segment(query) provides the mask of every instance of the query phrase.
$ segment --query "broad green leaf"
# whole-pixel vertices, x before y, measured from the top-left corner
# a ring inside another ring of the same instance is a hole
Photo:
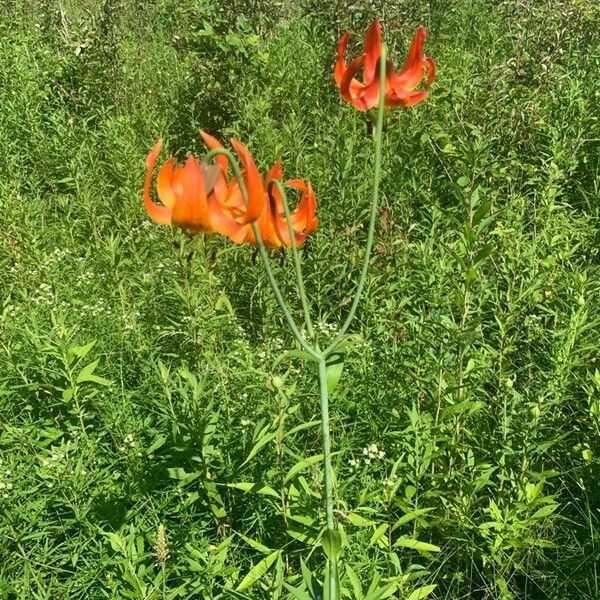
[[[376,525],[376,522],[368,519],[366,519],[359,514],[355,512],[351,512],[348,516],[348,520],[352,525],[360,527],[371,526]]]
[[[318,426],[321,424],[321,420],[316,420],[302,423],[294,427],[285,433],[285,437],[290,436],[298,432],[311,427]]]
[[[430,593],[436,589],[437,585],[435,584],[431,584],[422,587],[415,590],[408,596],[407,600],[421,600],[427,597]]]
[[[98,383],[98,384],[106,386],[110,385],[111,382],[105,378],[94,375],[93,373],[98,364],[98,359],[87,365],[81,370],[76,379],[76,383],[91,382]]]
[[[231,483],[227,484],[227,488],[228,487],[241,490],[241,491],[271,496],[279,499],[280,495],[271,487],[267,485],[262,485],[261,483],[245,482],[239,482],[237,483]]]
[[[402,547],[411,548],[421,552],[440,552],[441,548],[436,545],[424,542],[419,541],[413,538],[401,537],[394,542],[393,547]]]
[[[337,385],[342,374],[344,362],[344,353],[340,352],[335,352],[329,356],[326,363],[327,389],[328,393],[331,394],[337,386]]]
[[[236,534],[248,544],[255,549],[265,554],[273,553],[273,550],[265,546],[259,542],[240,533],[236,531]]]
[[[338,531],[331,529],[326,529],[322,537],[322,545],[328,559],[333,562],[337,559],[342,547],[342,539],[340,534]]]
[[[163,435],[158,435],[155,439],[154,441],[147,450],[147,454],[152,454],[161,447],[165,442],[167,438],[167,436]]]
[[[96,341],[93,341],[88,344],[83,346],[74,346],[68,349],[68,357],[70,363],[73,358],[82,358],[86,356],[96,343]]]
[[[323,454],[319,454],[308,458],[303,459],[294,465],[287,473],[284,478],[284,482],[288,481],[301,471],[323,460]]]
[[[533,514],[531,518],[535,520],[544,518],[548,516],[554,512],[558,508],[558,504],[549,504],[544,506],[539,509]]]
[[[268,570],[278,557],[281,551],[280,550],[276,550],[263,559],[254,566],[243,579],[236,589],[239,592],[246,590],[259,580]]]
[[[198,478],[202,474],[198,471],[192,472],[186,472],[183,468],[179,467],[173,468],[167,468],[167,471],[170,478],[175,479],[187,483],[193,481]]]
[[[416,509],[407,513],[397,520],[393,526],[393,530],[397,529],[400,526],[434,510],[435,509],[431,508],[424,508]]]
[[[297,600],[317,600],[317,598],[308,594],[304,591],[297,588],[295,588],[284,582],[283,584],[286,590]]]
[[[311,572],[306,565],[302,558],[301,561],[301,571],[304,582],[311,597],[317,600],[321,599],[323,594],[323,590],[322,586],[315,576]]]
[[[345,573],[349,580],[352,586],[354,594],[354,598],[357,600],[362,600],[364,596],[362,590],[361,584],[357,574],[349,565],[345,565]]]
[[[387,523],[383,523],[377,527],[370,539],[369,544],[371,546],[378,542],[382,536],[386,533],[388,528],[388,524]]]
[[[363,600],[380,600],[392,596],[398,590],[398,586],[396,583],[392,583],[385,586],[372,591],[365,596]]]

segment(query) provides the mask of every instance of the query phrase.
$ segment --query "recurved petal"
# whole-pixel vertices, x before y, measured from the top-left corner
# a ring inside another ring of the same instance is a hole
[[[266,194],[261,176],[250,153],[244,144],[235,139],[231,139],[231,143],[239,157],[242,163],[244,171],[243,175],[248,193],[248,204],[241,222],[245,223],[249,223],[256,220],[262,212],[266,202]]]
[[[281,181],[283,176],[283,166],[281,160],[278,160],[270,169],[265,179],[265,185],[271,197],[275,202],[275,208],[278,213],[284,212],[283,202],[278,189],[275,185],[269,187],[269,183],[274,180]]]
[[[379,20],[376,19],[366,33],[364,45],[364,71],[363,80],[364,84],[368,86],[377,75],[377,67],[379,59],[381,55],[382,44],[381,27]]]
[[[302,195],[297,207],[292,216],[292,222],[295,230],[302,232],[308,235],[312,233],[317,229],[319,222],[316,216],[317,206],[317,201],[310,182],[307,183],[299,179],[292,179],[287,182],[288,186],[298,189]]]
[[[340,86],[340,93],[343,99],[350,103],[354,104],[354,99],[359,92],[365,86],[354,78],[354,77],[362,65],[364,60],[364,55],[361,55],[352,61],[344,73]],[[364,109],[357,106],[357,108]]]
[[[427,87],[430,87],[433,82],[434,82],[436,74],[436,64],[433,58],[429,57],[425,57],[424,62],[427,70],[428,78]]]
[[[391,92],[393,93],[386,94],[385,101],[386,106],[393,107],[410,107],[426,99],[428,95],[428,89],[415,92],[403,92],[398,94]]]
[[[340,87],[344,73],[346,69],[345,55],[348,42],[350,36],[350,32],[346,32],[339,41],[337,49],[337,59],[334,72],[334,78],[336,83],[338,87]]]
[[[159,171],[156,182],[156,187],[159,198],[163,204],[165,206],[172,209],[175,203],[176,197],[172,186],[172,182],[174,171],[174,166],[176,162],[174,158],[169,158],[163,165]]]
[[[392,78],[392,84],[395,89],[406,91],[412,90],[419,85],[423,77],[424,65],[423,49],[426,37],[426,29],[421,25],[417,30],[409,51],[407,58],[400,72]]]
[[[222,144],[214,137],[206,132],[200,129],[200,133],[207,147],[211,150],[218,150],[223,148]],[[228,173],[229,162],[225,155],[217,155],[216,160],[217,164],[221,167],[226,177]]]
[[[162,140],[159,140],[147,156],[146,161],[147,172],[144,183],[143,194],[144,205],[148,215],[154,221],[159,224],[167,225],[171,224],[171,215],[172,209],[168,207],[159,205],[152,200],[150,191],[151,189],[153,170],[158,156],[162,147]]]

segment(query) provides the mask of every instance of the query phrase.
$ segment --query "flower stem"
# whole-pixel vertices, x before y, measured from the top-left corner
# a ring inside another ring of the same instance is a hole
[[[268,191],[269,195],[272,187],[275,186],[279,192],[281,197],[290,239],[298,288],[304,314],[304,319],[309,337],[313,340],[314,334],[314,330],[311,318],[304,282],[301,266],[301,261],[296,242],[296,238],[291,219],[291,215],[284,188],[280,181],[276,180],[272,180],[269,184]]]
[[[273,273],[262,237],[256,223],[251,224],[256,240],[260,256],[270,284],[272,288],[277,301],[292,332],[303,349],[315,359],[320,360],[322,355],[312,347],[306,340],[298,328],[287,304],[284,299]],[[243,198],[247,206],[249,201],[248,192],[237,161],[231,152],[223,148],[210,150],[206,155],[204,160],[207,161],[218,155],[223,155],[227,157],[231,165],[233,173],[238,182]]]
[[[379,100],[376,124],[374,132],[374,176],[369,226],[364,258],[359,281],[355,293],[349,312],[341,328],[333,340],[322,353],[325,358],[335,349],[348,329],[355,315],[366,281],[366,277],[369,266],[374,237],[374,233],[379,201],[379,185],[381,177],[382,145],[382,136],[384,109],[385,80],[386,76],[386,63],[387,49],[383,44],[379,64],[379,79],[380,83]]]
[[[322,358],[319,362],[320,407],[321,413],[322,439],[324,462],[324,479],[326,514],[326,524],[328,530],[333,531],[335,527],[333,508],[333,469],[331,459],[331,449],[329,415],[329,405],[327,381],[327,372],[326,359]],[[337,589],[337,559],[331,560],[329,571],[329,599],[336,600],[339,593]]]

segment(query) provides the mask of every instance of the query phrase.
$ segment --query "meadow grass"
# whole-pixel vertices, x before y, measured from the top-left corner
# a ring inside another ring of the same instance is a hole
[[[306,569],[322,580],[320,535],[323,518],[318,398],[313,364],[299,359],[253,249],[155,226],[142,207],[143,160],[157,138],[165,138],[164,156],[204,152],[197,130],[245,140],[264,171],[282,156],[287,176],[309,178],[318,195],[320,227],[302,249],[307,291],[322,340],[343,322],[358,275],[365,240],[373,157],[365,117],[341,101],[331,78],[337,40],[350,27],[355,50],[373,17],[383,17],[391,55],[399,62],[418,23],[428,28],[427,52],[438,62],[439,74],[427,102],[386,118],[381,208],[371,269],[331,408],[338,518],[342,535],[343,598],[600,599],[600,369],[597,362],[600,327],[600,87],[600,10],[592,0],[416,1],[368,2],[156,0],[5,0],[0,9],[0,346],[0,599],[306,598]],[[284,253],[273,264],[286,297],[296,302],[291,259]],[[241,586],[249,572],[257,581]],[[388,596],[373,593],[387,584]]]

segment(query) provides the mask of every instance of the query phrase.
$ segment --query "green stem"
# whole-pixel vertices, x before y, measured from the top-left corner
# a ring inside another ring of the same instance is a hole
[[[333,469],[331,459],[331,447],[329,417],[329,404],[327,382],[327,369],[325,357],[319,361],[320,407],[321,413],[322,437],[324,463],[324,467],[326,518],[327,529],[333,531],[335,527],[333,508]],[[338,596],[337,583],[337,558],[331,562],[329,572],[329,599],[336,600]]]
[[[379,185],[381,177],[382,145],[382,132],[383,126],[385,85],[380,85],[378,110],[374,138],[374,150],[375,154],[373,187],[368,234],[364,258],[359,281],[349,312],[341,328],[333,340],[322,353],[325,358],[335,349],[348,329],[355,315],[364,287],[372,250],[379,198]],[[379,81],[384,83],[386,75],[386,63],[387,49],[383,44],[379,66]]]
[[[295,233],[293,227],[292,221],[286,194],[282,183],[278,180],[270,180],[267,191],[270,196],[271,187],[275,186],[278,190],[281,197],[289,233],[298,288],[304,314],[304,318],[308,334],[312,340],[314,337],[314,330],[312,322],[302,273],[300,256],[298,250]]]
[[[277,301],[292,332],[303,349],[317,360],[321,360],[321,354],[314,349],[305,339],[299,330],[289,308],[282,295],[271,268],[268,255],[261,235],[256,223],[251,224],[256,240],[260,256],[270,284],[272,288]],[[231,165],[233,173],[239,184],[243,199],[247,205],[249,201],[248,192],[237,161],[231,152],[223,148],[211,150],[207,153],[204,160],[207,161],[218,155],[223,155],[227,157]]]

